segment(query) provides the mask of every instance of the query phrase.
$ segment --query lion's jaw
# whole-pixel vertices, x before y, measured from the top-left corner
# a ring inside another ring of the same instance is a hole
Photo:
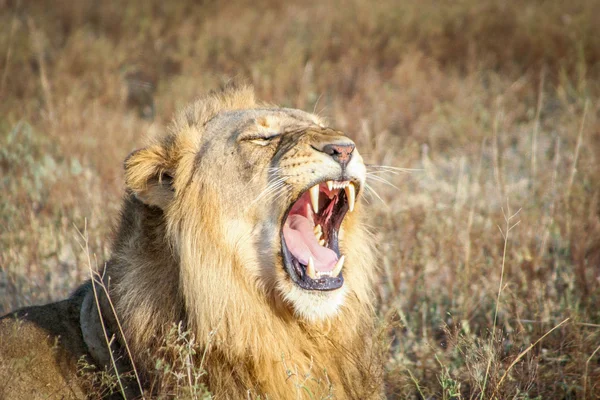
[[[360,282],[354,281],[349,273],[352,269],[361,267],[352,247],[358,239],[353,229],[360,219],[361,207],[356,204],[356,196],[364,184],[365,168],[358,151],[354,151],[353,157],[343,170],[339,172],[339,165],[325,158],[319,159],[314,163],[307,164],[305,170],[310,171],[301,184],[300,194],[281,207],[286,211],[280,221],[279,262],[276,269],[285,271],[285,275],[280,277],[277,283],[278,291],[293,308],[297,316],[305,320],[315,322],[335,316],[344,303],[346,295]],[[281,171],[281,176],[294,175],[283,167]]]

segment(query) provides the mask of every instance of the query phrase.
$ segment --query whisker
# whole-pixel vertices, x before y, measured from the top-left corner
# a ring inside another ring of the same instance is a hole
[[[315,115],[320,116],[319,113],[321,112],[316,112],[316,109],[318,104],[320,100],[323,95],[323,93],[321,93],[318,97],[314,105],[313,110],[313,114],[317,114]]]
[[[285,181],[288,179],[284,177],[280,177],[278,178],[273,180],[269,182],[266,188],[259,194],[255,200],[250,203],[251,206],[264,197],[268,197],[275,192],[277,192],[281,187],[285,185]]]
[[[367,174],[373,174],[384,173],[388,173],[396,175],[400,175],[400,172],[392,170],[381,169],[379,170],[371,171],[367,171]]]
[[[276,201],[283,196],[288,194],[290,187],[288,186],[283,186],[279,191],[279,192],[276,197],[272,198],[272,201]]]
[[[368,175],[368,179],[371,179],[377,182],[380,182],[390,186],[398,190],[400,190],[401,189],[387,180],[381,177],[380,176],[367,174]]]
[[[257,178],[262,175],[263,171],[264,170],[260,170],[256,172],[246,184],[245,187],[246,188],[253,184],[253,183],[256,179]],[[273,175],[277,174],[278,171],[281,170],[281,167],[271,167],[266,169],[269,173],[269,175]],[[267,186],[266,190],[271,182],[269,182]],[[274,181],[276,180],[278,179],[274,179]]]
[[[365,188],[367,189],[375,195],[386,207],[388,206],[387,204],[381,197],[369,184],[365,183]]]
[[[269,200],[271,201],[277,198],[281,193],[287,191],[285,190],[289,190],[289,187],[284,183],[286,182],[281,182],[276,185],[269,192],[265,197],[265,201]]]
[[[263,197],[261,196],[267,197],[284,185],[284,183],[283,181],[279,181],[269,185],[262,193],[258,198]]]
[[[424,171],[424,169],[420,168],[403,168],[390,166],[386,165],[366,164],[365,164],[367,168],[372,168],[382,170],[386,170],[404,172],[411,172]]]
[[[262,171],[259,171],[253,175],[250,180],[246,183],[246,187],[252,183],[257,178],[261,175]]]

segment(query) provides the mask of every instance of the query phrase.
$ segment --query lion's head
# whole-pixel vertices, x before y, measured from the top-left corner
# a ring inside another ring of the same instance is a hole
[[[292,307],[297,316],[309,320],[320,320],[335,315],[349,291],[364,295],[366,270],[364,250],[366,237],[359,224],[360,205],[358,200],[364,187],[366,171],[362,158],[353,141],[341,132],[327,127],[319,117],[299,110],[268,106],[255,102],[251,88],[241,88],[205,98],[184,111],[175,122],[169,134],[159,138],[156,143],[134,153],[126,161],[126,183],[145,204],[161,208],[167,216],[170,243],[185,264],[194,266],[182,283],[190,290],[189,297],[198,297],[196,280],[220,283],[238,278],[262,293],[267,301],[275,302],[272,296],[279,297]],[[228,290],[227,285],[216,290]]]

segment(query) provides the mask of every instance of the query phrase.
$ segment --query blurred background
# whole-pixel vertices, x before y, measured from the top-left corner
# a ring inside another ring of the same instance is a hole
[[[143,146],[146,135],[165,129],[177,109],[232,79],[244,79],[255,86],[259,99],[316,112],[353,138],[370,167],[369,183],[374,191],[365,197],[380,251],[377,312],[386,353],[386,389],[389,399],[579,399],[600,397],[600,63],[599,0],[437,0],[321,1],[286,2],[273,0],[185,1],[0,0],[0,314],[20,306],[62,299],[89,276],[86,251],[81,250],[78,230],[87,232],[94,265],[106,260],[123,190],[122,161],[130,151]]]

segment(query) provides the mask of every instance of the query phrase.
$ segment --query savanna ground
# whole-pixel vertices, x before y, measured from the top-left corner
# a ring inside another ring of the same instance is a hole
[[[150,133],[164,129],[175,111],[200,95],[236,77],[254,83],[260,99],[317,112],[355,139],[367,163],[411,169],[405,172],[373,167],[369,182],[378,194],[367,197],[381,254],[378,316],[386,330],[386,388],[389,398],[461,399],[506,398],[583,399],[600,398],[600,58],[599,1],[589,0],[475,1],[310,1],[293,4],[271,0],[219,2],[107,1],[0,1],[0,314],[20,306],[62,299],[90,274],[78,231],[87,226],[91,253],[99,260],[106,259],[123,189],[122,161]]]

